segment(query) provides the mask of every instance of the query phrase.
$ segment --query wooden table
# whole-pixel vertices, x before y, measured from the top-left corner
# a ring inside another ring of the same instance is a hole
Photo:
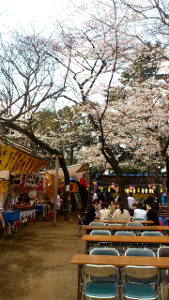
[[[140,220],[136,221],[138,220],[129,220],[131,221],[123,220],[99,220],[99,222],[107,223],[111,224],[112,223],[119,223],[121,224],[134,223],[132,222],[136,223],[149,224],[153,224],[155,223],[151,220],[144,220],[138,221]],[[94,220],[93,222],[98,222],[98,220]]]
[[[71,264],[79,265],[78,266],[78,300],[82,299],[81,298],[82,291],[81,286],[82,283],[81,270],[84,264],[108,265],[112,265],[116,267],[122,268],[128,265],[145,266],[154,266],[160,269],[168,269],[169,267],[169,261],[168,257],[144,257],[122,256],[117,256],[97,255],[79,254],[75,254],[71,260]]]
[[[90,233],[90,231],[95,230],[102,230],[119,231],[152,231],[169,231],[169,226],[155,226],[157,225],[151,226],[122,226],[118,225],[102,226],[95,226],[83,225],[82,228],[86,230],[86,233]]]
[[[85,234],[82,238],[83,241],[86,241],[86,253],[89,253],[89,245],[92,243],[101,242],[105,242],[115,244],[122,244],[120,245],[127,244],[144,244],[144,246],[147,245],[157,244],[161,245],[162,244],[166,245],[169,244],[169,237],[167,236],[124,236],[106,235],[94,235]]]

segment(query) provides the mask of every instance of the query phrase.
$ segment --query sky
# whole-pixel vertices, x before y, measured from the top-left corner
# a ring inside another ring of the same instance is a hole
[[[22,0],[6,0],[1,2],[1,11],[0,20],[1,32],[4,36],[8,34],[15,29],[20,30],[20,29],[24,30],[28,33],[32,31],[33,27],[39,33],[42,31],[48,34],[52,32],[57,25],[56,19],[57,20],[62,23],[64,19],[65,20],[70,22],[74,19],[75,15],[75,11],[71,0],[49,0],[45,1],[41,0],[29,0],[29,3]]]

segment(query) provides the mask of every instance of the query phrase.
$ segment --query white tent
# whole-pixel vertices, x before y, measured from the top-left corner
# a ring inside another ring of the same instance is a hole
[[[83,164],[78,164],[70,166],[66,167],[68,168],[70,178],[71,178],[77,182],[80,182],[80,178],[83,177],[83,176],[85,172],[85,165]],[[62,169],[60,168],[59,167],[58,174],[58,178],[59,178],[64,180],[64,174]],[[44,172],[47,173],[55,175],[55,170],[49,170],[47,171]]]

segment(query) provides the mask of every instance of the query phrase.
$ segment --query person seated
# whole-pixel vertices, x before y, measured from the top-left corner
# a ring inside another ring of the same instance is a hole
[[[134,203],[132,205],[132,213],[129,215],[133,216],[134,214],[135,209],[137,209],[137,205],[138,204]]]
[[[111,200],[110,205],[109,204],[108,208],[110,211],[112,215],[115,209],[114,202],[115,201]]]
[[[103,208],[99,211],[99,220],[103,220],[105,218],[111,218],[111,213],[109,209],[108,208],[108,203],[107,202],[103,202],[101,207]]]
[[[155,210],[159,210],[159,204],[160,202],[158,196],[154,195],[154,199],[153,206]]]
[[[143,206],[141,202],[139,202],[137,203],[137,207],[134,211],[134,216],[133,214],[134,218],[137,218],[140,219],[138,218],[143,219],[143,217],[146,221],[147,213],[143,208]]]
[[[84,220],[84,225],[88,225],[94,220],[96,215],[95,212],[96,207],[96,203],[97,202],[93,201],[92,202],[88,209],[87,214]]]
[[[116,206],[117,208],[113,214],[113,216],[112,217],[116,220],[125,220],[129,221],[130,220],[130,216],[129,211],[124,208],[124,203],[120,202],[121,203],[116,203]]]
[[[159,222],[158,216],[156,212],[153,208],[153,204],[151,203],[147,203],[146,207],[147,211],[147,216],[148,220],[150,220],[154,221],[154,224],[152,225],[160,225]]]

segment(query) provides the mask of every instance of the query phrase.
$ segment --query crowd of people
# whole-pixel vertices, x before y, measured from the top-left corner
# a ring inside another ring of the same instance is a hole
[[[159,225],[158,215],[156,211],[159,209],[159,200],[157,196],[151,193],[148,198],[142,201],[135,202],[135,200],[130,192],[127,198],[128,204],[128,209],[125,209],[124,204],[120,195],[118,192],[115,200],[109,192],[106,196],[105,190],[99,197],[97,190],[93,196],[92,202],[88,209],[86,216],[84,220],[84,224],[87,225],[91,222],[96,218],[100,220],[112,218],[116,220],[125,220],[130,221],[131,217],[138,219],[146,219],[154,221],[154,225]]]

